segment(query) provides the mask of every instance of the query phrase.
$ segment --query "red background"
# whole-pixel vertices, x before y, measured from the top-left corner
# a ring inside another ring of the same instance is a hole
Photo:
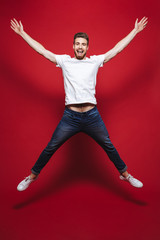
[[[159,226],[160,210],[159,206],[160,196],[159,188],[160,184],[159,175],[159,118],[160,114],[159,101],[160,74],[159,29],[159,0],[121,0],[69,1],[39,0],[12,1],[6,0],[1,2],[1,62],[0,67],[1,95],[1,212],[0,237],[4,240],[14,239],[19,240],[37,239],[74,240],[121,239],[125,240],[142,239],[160,240]],[[128,166],[131,173],[144,182],[144,187],[140,189],[135,189],[128,184],[120,181],[118,173],[102,149],[90,138],[86,135],[82,134],[75,136],[59,149],[40,175],[39,180],[24,192],[18,192],[16,188],[18,183],[30,173],[30,169],[49,140],[63,113],[64,107],[64,97],[63,82],[61,70],[35,52],[17,35],[10,28],[10,19],[14,17],[22,21],[25,31],[49,50],[58,54],[69,54],[73,56],[72,42],[74,33],[81,31],[87,32],[90,38],[90,47],[88,55],[105,53],[133,29],[136,18],[140,19],[144,16],[148,16],[149,20],[147,28],[137,36],[129,46],[119,55],[101,68],[98,75],[97,92],[98,108],[105,122],[113,142],[121,156]]]

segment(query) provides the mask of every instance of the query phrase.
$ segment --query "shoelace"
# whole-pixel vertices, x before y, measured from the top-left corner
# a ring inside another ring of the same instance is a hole
[[[128,179],[130,179],[135,182],[138,182],[137,178],[136,180],[132,175],[129,175]]]
[[[25,177],[25,181],[26,183],[29,179],[29,177]]]
[[[128,174],[130,175],[127,177],[128,180],[129,178],[134,180],[135,179],[132,175]]]

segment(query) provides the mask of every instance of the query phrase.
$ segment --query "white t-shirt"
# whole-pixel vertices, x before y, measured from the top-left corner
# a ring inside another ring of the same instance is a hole
[[[95,56],[97,55],[95,55],[85,59],[86,60],[79,60],[75,58],[72,58],[68,55],[55,55],[57,66],[61,68],[63,72],[64,81],[65,97],[65,105],[73,104],[90,103],[97,104],[97,102],[95,96],[96,79],[97,75],[98,69],[103,66],[104,59],[105,55],[101,55]]]

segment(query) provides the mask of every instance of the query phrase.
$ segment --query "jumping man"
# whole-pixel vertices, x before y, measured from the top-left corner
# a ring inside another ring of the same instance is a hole
[[[22,191],[28,188],[31,183],[36,180],[41,171],[58,148],[71,137],[79,132],[83,132],[92,137],[104,150],[119,172],[120,174],[120,179],[128,182],[133,186],[139,188],[143,186],[142,182],[138,180],[128,173],[126,164],[124,162],[120,157],[117,151],[110,140],[108,132],[104,123],[97,109],[97,102],[95,96],[96,78],[99,67],[101,67],[119,53],[132,41],[134,37],[146,27],[148,21],[146,17],[143,17],[139,23],[137,18],[136,20],[134,28],[124,39],[119,42],[109,51],[104,54],[91,56],[90,58],[86,57],[87,51],[89,47],[89,38],[86,33],[80,32],[74,35],[73,47],[74,51],[74,58],[72,58],[68,55],[58,55],[51,52],[46,49],[39,43],[30,37],[24,30],[21,21],[18,22],[16,19],[11,20],[11,28],[20,36],[36,51],[55,64],[62,69],[64,78],[65,98],[65,108],[63,116],[52,136],[51,139],[45,149],[43,150],[38,159],[32,168],[30,175],[20,182],[17,188],[18,191]]]

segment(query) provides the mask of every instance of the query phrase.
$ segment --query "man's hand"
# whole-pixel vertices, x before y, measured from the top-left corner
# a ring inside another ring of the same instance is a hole
[[[143,30],[146,26],[148,22],[147,19],[149,18],[143,17],[139,23],[138,21],[138,17],[136,20],[135,25],[135,29],[137,33],[138,33]]]
[[[146,26],[148,22],[147,19],[149,18],[143,17],[139,23],[138,21],[138,17],[136,20],[134,29],[123,39],[115,45],[115,47],[113,48],[105,54],[104,64],[105,63],[107,62],[114,57],[124,49],[133,39],[136,35],[138,33],[142,31]]]
[[[16,32],[19,36],[20,35],[23,33],[23,26],[20,20],[19,22],[19,24],[15,18],[12,20],[11,21],[11,27],[15,33]]]
[[[14,18],[15,19],[11,20],[11,26],[10,26],[14,32],[15,32],[23,38],[30,46],[31,47],[37,52],[42,55],[49,60],[54,63],[57,64],[56,61],[55,54],[45,49],[40,43],[36,41],[32,38],[24,31],[23,26],[20,20],[19,22]]]

